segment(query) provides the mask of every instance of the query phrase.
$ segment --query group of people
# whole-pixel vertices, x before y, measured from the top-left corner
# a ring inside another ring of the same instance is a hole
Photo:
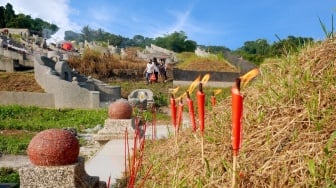
[[[165,59],[160,59],[160,61],[158,62],[156,57],[152,58],[154,59],[150,59],[144,71],[145,76],[147,84],[160,81],[159,80],[159,75],[162,79],[164,83],[165,82],[167,81],[167,65],[165,61]]]

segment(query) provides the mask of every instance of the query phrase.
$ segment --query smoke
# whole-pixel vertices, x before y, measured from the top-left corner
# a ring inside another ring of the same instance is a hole
[[[60,29],[54,34],[49,37],[51,38],[48,38],[46,42],[47,42],[47,44],[53,43],[57,44],[56,43],[61,41],[64,40],[64,36],[65,30],[61,28],[62,29]]]

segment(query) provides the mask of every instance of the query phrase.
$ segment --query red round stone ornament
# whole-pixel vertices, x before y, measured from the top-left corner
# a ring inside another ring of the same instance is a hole
[[[68,165],[76,162],[79,154],[79,143],[77,138],[69,131],[61,129],[49,129],[41,132],[34,136],[30,142],[27,150],[28,156],[31,162],[36,165],[41,166],[55,166]]]
[[[128,101],[122,100],[117,100],[109,105],[108,112],[109,118],[114,119],[130,119],[132,116],[132,106],[130,105]]]

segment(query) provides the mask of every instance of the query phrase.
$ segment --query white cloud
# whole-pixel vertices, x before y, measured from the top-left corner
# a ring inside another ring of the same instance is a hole
[[[79,26],[75,23],[71,22],[69,18],[70,14],[74,11],[69,7],[69,0],[28,0],[30,1],[22,0],[0,0],[0,5],[5,6],[8,2],[12,5],[14,9],[16,14],[21,13],[28,15],[31,15],[32,18],[40,18],[48,22],[55,24],[60,28],[58,32],[54,35],[52,40],[63,40],[64,36],[64,31],[69,30],[78,30]]]

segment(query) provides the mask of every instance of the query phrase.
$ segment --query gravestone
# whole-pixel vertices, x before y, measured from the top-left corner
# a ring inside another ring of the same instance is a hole
[[[133,138],[134,137],[135,129],[135,121],[132,115],[133,108],[132,107],[128,102],[128,101],[121,99],[109,104],[108,115],[109,118],[105,120],[105,122],[104,127],[100,130],[98,132],[95,136],[94,134],[94,140],[98,142],[100,145],[104,144],[110,140],[115,139],[123,139],[125,136],[125,132],[126,128],[128,130],[130,134],[129,138]]]
[[[61,79],[69,81],[72,81],[72,73],[71,73],[72,71],[67,62],[63,61],[58,61],[55,65],[55,70],[58,74]]]
[[[135,89],[137,90],[133,90],[128,97],[128,100],[130,104],[134,107],[137,107],[141,109],[145,109],[153,103],[154,103],[153,92],[149,89]]]

